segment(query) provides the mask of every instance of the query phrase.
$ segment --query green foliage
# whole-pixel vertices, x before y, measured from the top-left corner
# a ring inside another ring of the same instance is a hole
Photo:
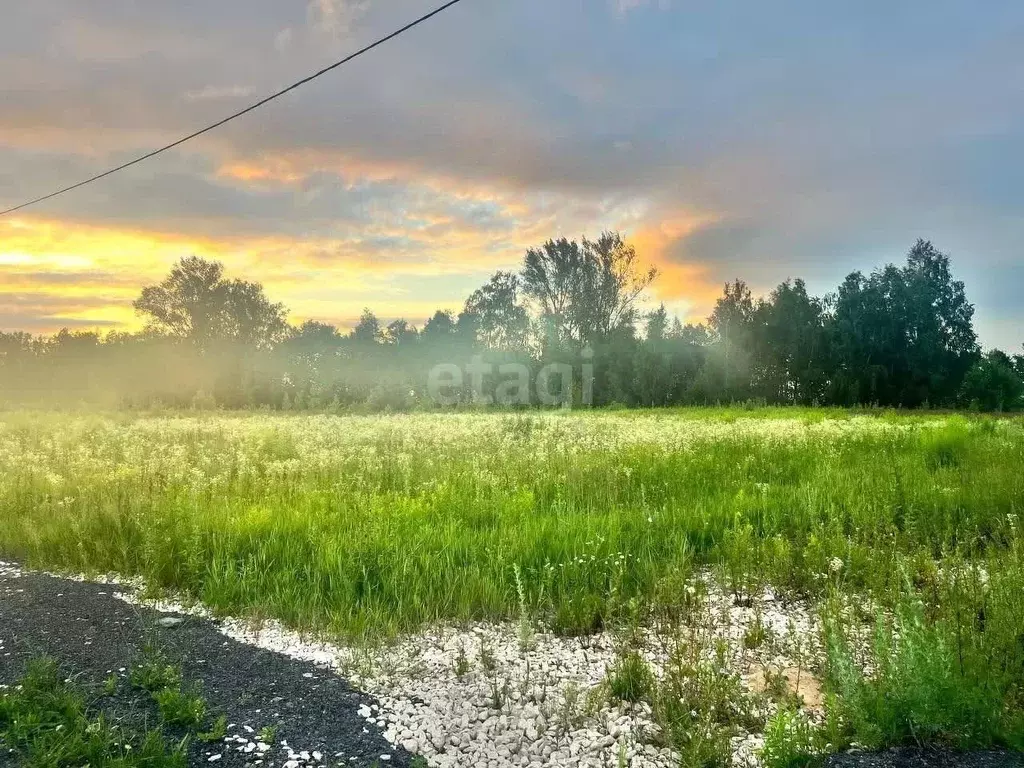
[[[963,422],[954,422],[940,429],[930,430],[922,433],[921,439],[925,462],[928,469],[934,472],[944,469],[954,469],[961,466],[969,450],[970,431]]]
[[[847,610],[830,612],[828,735],[816,735],[822,745],[934,742],[965,746],[1020,744],[1024,657],[1019,502],[1024,496],[1024,420],[1012,418],[768,409],[720,408],[682,411],[510,415],[488,414],[347,417],[205,414],[173,418],[12,413],[0,415],[0,557],[49,568],[143,576],[154,590],[170,589],[225,613],[278,618],[291,626],[372,639],[438,622],[517,621],[526,648],[536,627],[570,634],[630,630],[652,621],[694,627],[702,618],[703,573],[712,568],[739,603],[768,586],[814,600],[833,595]],[[664,674],[648,679],[636,657],[623,656],[601,693],[649,703],[665,737],[695,765],[718,761],[737,727],[757,720],[738,682],[697,638],[701,656],[679,650]],[[180,671],[152,654],[130,672],[131,685],[162,696],[167,718],[197,721],[196,693],[183,692]],[[798,753],[801,723],[774,722],[776,754]],[[486,648],[471,663],[492,681],[495,702],[510,694],[495,671],[495,656]],[[867,667],[857,655],[862,623],[877,623]],[[771,644],[771,635],[756,622],[741,640],[749,650]],[[581,705],[563,714],[574,723]]]
[[[781,709],[766,724],[764,735],[764,745],[761,751],[761,757],[764,768],[807,768],[817,763],[816,755],[819,749],[817,732],[804,714],[798,711]]]
[[[628,646],[623,649],[615,666],[609,673],[606,683],[607,692],[613,699],[632,703],[647,702],[660,729],[660,739],[679,753],[681,765],[687,768],[707,768],[730,765],[732,752],[730,740],[740,727],[757,728],[761,724],[738,676],[727,670],[721,648],[707,648],[703,637],[695,635],[680,639],[661,675],[656,677],[648,664],[636,649]]]
[[[983,357],[970,369],[965,377],[960,394],[960,403],[974,410],[1003,412],[1017,410],[1024,406],[1024,376],[1011,359],[1001,351],[993,350]]]
[[[836,696],[829,701],[835,717],[846,724],[848,738],[871,747],[905,744],[938,743],[961,749],[995,746],[1024,747],[1024,718],[1020,709],[1024,692],[1024,650],[1019,597],[1024,584],[1024,571],[1015,553],[1014,562],[996,567],[991,561],[982,566],[950,559],[921,591],[908,583],[898,595],[890,617],[882,614],[876,620],[868,675],[845,639],[848,632],[834,615],[828,633],[828,682]]]
[[[31,661],[18,688],[0,692],[0,745],[12,751],[25,768],[51,768],[55,766],[103,766],[107,768],[186,768],[185,744],[169,745],[157,729],[138,732],[124,728],[103,715],[90,710],[84,692],[74,684],[65,681],[56,663],[44,658]]]
[[[834,316],[827,329],[837,369],[831,385],[830,401],[844,403],[875,403],[886,406],[954,405],[964,376],[977,357],[978,349],[972,322],[974,309],[967,300],[963,283],[952,278],[949,257],[939,251],[929,242],[920,239],[909,253],[904,267],[889,265],[865,277],[859,272],[850,275],[836,293]]]
[[[184,691],[179,688],[164,688],[153,692],[153,698],[164,722],[172,726],[189,729],[193,729],[201,725],[206,715],[206,705],[204,699],[198,694]]]
[[[183,419],[90,417],[11,414],[0,417],[0,555],[41,567],[142,576],[154,590],[171,590],[227,613],[272,616],[299,627],[322,627],[353,636],[389,634],[439,620],[518,619],[525,631],[534,620],[563,635],[590,634],[621,620],[631,599],[665,619],[685,618],[694,608],[693,568],[713,565],[742,601],[765,585],[819,595],[841,579],[845,589],[887,588],[895,555],[934,557],[972,547],[1003,548],[1016,534],[1005,523],[1024,491],[1024,477],[1015,469],[1024,453],[1024,422],[952,418],[817,414],[713,409],[672,413],[534,415],[527,430],[510,437],[508,416],[419,415],[408,417],[199,416]],[[169,670],[143,665],[131,682],[148,690],[173,684]]]
[[[636,703],[650,698],[654,683],[653,675],[648,664],[636,650],[629,650],[621,655],[616,665],[610,672],[608,680],[611,694],[617,700]]]
[[[196,256],[188,256],[176,263],[167,278],[158,285],[145,287],[133,306],[139,313],[148,317],[152,331],[190,342],[201,349],[209,349],[218,342],[231,341],[256,348],[269,346],[282,339],[286,329],[284,305],[271,303],[265,296],[261,285],[240,280],[225,280],[221,263],[208,261]]]
[[[129,677],[131,684],[135,687],[154,694],[164,689],[181,687],[181,675],[180,668],[165,662],[160,655],[151,649],[146,652],[144,659],[130,670]]]
[[[199,728],[203,723],[206,716],[206,704],[196,685],[189,688],[184,687],[180,668],[165,661],[160,653],[151,647],[146,647],[143,660],[130,670],[129,678],[133,686],[149,693],[157,707],[163,722],[173,727],[192,730]],[[208,733],[217,731],[216,721]]]
[[[228,723],[226,715],[221,714],[216,718],[208,730],[197,734],[197,737],[202,741],[210,743],[216,743],[222,741],[226,735]],[[202,709],[205,710],[205,704]],[[200,716],[199,721],[203,718]]]
[[[145,287],[133,306],[148,320],[141,334],[62,331],[46,339],[23,333],[0,333],[0,391],[10,403],[141,408],[168,406],[195,410],[268,408],[282,411],[389,412],[441,407],[428,393],[429,373],[440,363],[466,365],[476,358],[494,366],[515,362],[536,375],[549,362],[583,365],[585,348],[594,374],[593,405],[617,407],[731,403],[908,407],[963,406],[981,410],[1011,410],[1023,405],[1024,364],[998,351],[980,359],[970,304],[962,282],[954,280],[949,257],[922,239],[911,248],[903,265],[889,264],[866,275],[854,272],[827,298],[810,296],[803,280],[786,281],[759,299],[741,279],[726,285],[705,325],[684,325],[660,308],[644,317],[638,307],[657,274],[619,233],[605,232],[595,241],[551,240],[525,253],[519,274],[501,271],[468,297],[461,313],[438,309],[419,330],[403,317],[384,325],[368,307],[349,334],[315,320],[290,328],[283,305],[270,302],[260,284],[226,277],[221,264],[193,256],[179,260],[161,283]],[[526,407],[519,399],[496,391],[502,376],[491,373],[482,384],[500,407]],[[481,407],[475,385],[454,386],[453,407]],[[582,401],[582,388],[577,380],[572,401]]]

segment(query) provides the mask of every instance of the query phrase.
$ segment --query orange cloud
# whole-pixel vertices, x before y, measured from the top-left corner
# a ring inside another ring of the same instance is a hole
[[[242,185],[297,185],[314,174],[333,173],[353,185],[393,179],[408,191],[399,207],[369,201],[367,220],[339,222],[330,233],[306,236],[252,234],[194,235],[182,231],[104,226],[28,216],[0,220],[0,299],[30,293],[51,298],[46,316],[68,317],[131,328],[140,324],[129,306],[143,285],[159,281],[176,260],[191,254],[224,262],[228,274],[262,282],[272,299],[284,302],[293,312],[293,320],[334,318],[356,314],[353,307],[371,306],[384,317],[426,318],[438,307],[458,308],[464,302],[467,285],[497,269],[517,269],[526,249],[556,236],[577,237],[615,228],[626,233],[644,260],[657,266],[662,274],[654,289],[658,298],[675,304],[687,318],[710,305],[719,287],[702,264],[678,262],[671,253],[683,239],[718,217],[682,209],[663,214],[644,198],[604,199],[549,193],[530,194],[510,188],[444,176],[423,176],[421,171],[406,164],[366,162],[323,152],[302,152],[233,161],[220,166],[217,176]],[[452,278],[451,295],[435,280],[430,299],[416,295],[425,278]],[[89,299],[87,308],[74,304]]]
[[[678,211],[652,219],[638,228],[630,237],[640,256],[658,268],[659,277],[654,286],[654,292],[657,298],[664,301],[680,311],[684,320],[700,322],[708,315],[721,291],[721,284],[711,273],[708,265],[695,262],[680,261],[671,251],[679,251],[680,243],[700,229],[719,220],[720,216],[684,211]]]

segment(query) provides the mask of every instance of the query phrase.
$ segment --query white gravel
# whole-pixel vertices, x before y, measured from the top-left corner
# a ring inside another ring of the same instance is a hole
[[[600,768],[622,765],[661,767],[678,766],[678,754],[657,744],[657,729],[648,706],[612,702],[602,685],[619,658],[623,638],[607,632],[584,638],[566,638],[532,630],[525,633],[520,622],[437,627],[380,647],[358,648],[305,637],[272,621],[257,624],[239,619],[221,619],[216,623],[227,637],[336,670],[380,703],[360,708],[359,715],[382,729],[387,740],[425,758],[432,767],[483,766],[490,768],[569,766]],[[794,669],[812,683],[821,658],[815,614],[807,604],[781,601],[769,589],[747,605],[736,605],[732,597],[712,587],[698,614],[687,623],[699,629],[646,629],[633,639],[658,676],[675,644],[701,648],[708,659],[717,645],[724,652],[725,666],[755,690],[765,668],[795,679]],[[742,732],[732,739],[734,765],[757,766],[762,734]],[[167,601],[139,601],[135,581],[119,597],[168,612],[210,616],[202,606],[189,606]],[[755,626],[763,626],[765,640],[755,648],[745,648],[744,639]],[[816,716],[814,695],[801,686],[810,716]],[[287,764],[313,764],[289,749]],[[766,697],[759,698],[762,713],[770,714],[774,706]],[[0,576],[8,573],[0,562]],[[244,742],[234,748],[249,749]]]
[[[484,766],[491,768],[555,766],[605,767],[621,764],[665,767],[678,765],[678,757],[671,749],[656,746],[658,729],[647,706],[612,703],[601,688],[618,659],[622,640],[611,632],[575,639],[534,631],[525,648],[520,623],[438,627],[376,648],[359,648],[323,641],[296,633],[273,621],[256,624],[240,619],[221,619],[220,630],[237,640],[334,669],[380,702],[359,711],[368,722],[382,728],[389,742],[425,757],[430,765],[439,767]],[[645,658],[659,674],[676,642],[699,644],[709,656],[716,640],[723,641],[729,669],[742,677],[747,687],[767,669],[780,673],[799,669],[805,681],[812,681],[821,656],[816,619],[806,604],[781,601],[768,589],[748,606],[736,605],[731,596],[712,590],[696,623],[702,629],[684,637],[676,631],[644,630],[640,644]],[[734,765],[757,766],[762,734],[741,733],[732,740]],[[768,638],[755,650],[743,647],[749,629],[760,623]],[[152,600],[146,603],[159,610],[208,614],[205,609]],[[763,701],[765,715],[772,713],[773,704]]]

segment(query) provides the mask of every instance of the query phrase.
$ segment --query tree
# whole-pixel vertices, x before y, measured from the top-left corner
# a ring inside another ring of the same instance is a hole
[[[503,350],[520,350],[526,346],[529,318],[526,308],[520,304],[518,296],[519,290],[519,277],[511,272],[499,271],[493,275],[485,285],[475,291],[466,302],[463,314],[475,316],[478,341],[488,349]]]
[[[713,392],[717,392],[717,397],[734,400],[749,397],[752,338],[755,307],[750,289],[743,280],[736,279],[731,283],[727,283],[708,320],[708,326],[714,340],[701,375],[701,386],[708,396]]]
[[[396,319],[387,326],[383,333],[383,340],[385,344],[395,347],[402,347],[414,343],[418,336],[417,329],[404,319]]]
[[[618,233],[606,232],[595,242],[583,239],[587,268],[584,274],[583,293],[574,305],[575,320],[581,329],[591,329],[599,336],[607,336],[617,329],[633,326],[637,319],[636,302],[657,278],[657,268],[651,267],[644,272],[640,268],[635,248],[623,241]]]
[[[223,273],[223,265],[217,262],[210,262],[195,256],[188,256],[176,263],[170,273],[159,285],[144,287],[140,296],[132,305],[136,311],[149,317],[148,325],[155,331],[190,341],[201,348],[222,333],[227,293]]]
[[[158,285],[145,287],[133,306],[137,312],[148,317],[148,330],[190,342],[202,351],[218,340],[232,340],[257,348],[268,347],[283,338],[287,330],[284,305],[269,302],[260,284],[237,280],[229,281],[224,279],[223,265],[190,255],[176,263],[167,277]]]
[[[948,404],[955,402],[964,375],[977,359],[978,349],[972,322],[974,308],[966,299],[964,283],[952,279],[948,257],[926,241],[918,240],[901,269],[891,264],[865,278],[861,273],[850,274],[841,286],[834,301],[835,311],[828,330],[835,360],[832,391],[839,402],[874,402],[884,405],[915,407],[925,403]]]
[[[540,249],[529,249],[525,257],[521,276],[524,294],[536,304],[541,320],[557,337],[574,338],[578,330],[573,324],[570,312],[572,304],[581,292],[580,281],[584,269],[585,257],[580,246],[577,242],[562,238],[557,240],[549,240]]]
[[[288,329],[283,305],[271,303],[266,297],[263,287],[258,283],[239,280],[232,280],[226,284],[226,303],[224,308],[223,327],[225,336],[246,346],[259,349],[267,349],[284,339]]]
[[[960,395],[961,403],[966,406],[986,411],[1008,411],[1018,409],[1024,405],[1024,381],[1015,369],[1013,360],[1000,350],[992,350],[975,363],[965,376]]]
[[[557,342],[568,341],[583,344],[611,335],[621,327],[634,324],[637,318],[636,302],[657,276],[656,268],[641,271],[635,249],[623,241],[618,233],[606,232],[596,241],[583,239],[582,244],[564,239],[547,241],[540,249],[530,249],[526,254],[521,275],[523,292],[537,307],[542,321]]]
[[[823,303],[819,299],[809,296],[803,281],[798,278],[794,283],[787,280],[774,289],[768,298],[759,302],[753,316],[753,344],[752,357],[758,386],[768,401],[808,404],[822,396],[825,383],[825,331]]]
[[[447,339],[454,333],[455,325],[455,321],[451,312],[447,310],[437,310],[427,321],[424,326],[421,336],[425,342],[432,343]]]
[[[288,356],[310,366],[314,365],[323,358],[336,354],[341,345],[341,337],[336,328],[332,325],[312,320],[306,320],[298,329],[293,329],[283,345]]]
[[[363,346],[373,346],[382,342],[383,338],[383,332],[378,319],[374,313],[368,308],[364,308],[360,319],[350,333],[348,338],[356,344]]]
[[[663,303],[657,309],[648,314],[646,319],[645,338],[648,343],[656,344],[664,341],[668,334],[669,330],[669,323],[667,311]],[[676,321],[678,324],[678,317]]]

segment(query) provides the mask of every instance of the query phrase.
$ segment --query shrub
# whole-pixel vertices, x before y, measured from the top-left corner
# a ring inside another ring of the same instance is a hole
[[[927,603],[907,585],[899,596],[890,618],[878,616],[869,657],[870,675],[855,657],[837,621],[830,617],[827,633],[827,682],[837,696],[831,700],[834,713],[845,724],[848,737],[869,747],[929,743],[964,749],[995,746],[1019,747],[1024,745],[1024,721],[1019,714],[1024,687],[1024,635],[1017,606],[1024,581],[1018,567],[995,575],[975,566],[949,564]]]

